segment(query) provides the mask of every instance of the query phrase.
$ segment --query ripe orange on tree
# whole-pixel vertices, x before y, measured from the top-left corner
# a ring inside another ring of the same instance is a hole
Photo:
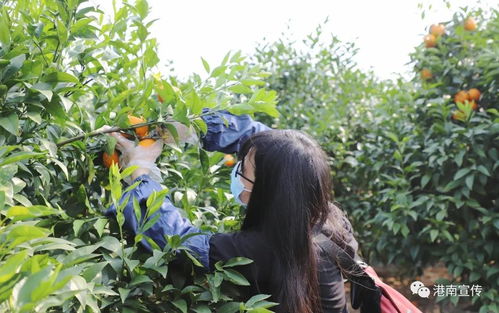
[[[464,29],[468,31],[473,31],[475,30],[477,26],[475,20],[473,18],[469,17],[464,22]]]
[[[455,94],[454,98],[454,102],[458,103],[463,103],[467,100],[470,100],[469,94],[466,91],[462,90]]]
[[[236,163],[235,158],[230,154],[225,154],[224,159],[224,165],[227,166],[231,167],[232,166]]]
[[[429,69],[425,68],[421,70],[420,74],[422,79],[424,80],[428,80],[432,78],[433,77],[432,73]]]
[[[471,105],[471,107],[474,111],[475,110],[478,108],[478,103],[477,105],[476,101],[472,100],[469,101]]]
[[[143,137],[147,135],[148,133],[149,127],[147,126],[140,126],[142,127],[135,128],[135,132],[139,137]],[[133,125],[141,123],[145,123],[146,121],[145,119],[137,117],[132,115],[128,115],[128,119],[130,124]]]
[[[445,26],[441,24],[432,24],[430,28],[430,34],[434,35],[436,37],[443,35],[445,32]]]
[[[155,140],[153,139],[144,139],[140,141],[138,145],[141,146],[146,147],[150,146],[155,143]]]
[[[478,101],[481,95],[480,91],[476,88],[472,88],[468,91],[469,99],[471,100]]]
[[[429,34],[424,37],[424,41],[425,45],[427,48],[434,47],[436,46],[436,38],[433,34]]]
[[[110,168],[111,167],[113,163],[118,164],[119,164],[119,155],[117,151],[116,150],[113,152],[114,153],[110,155],[106,152],[103,153],[103,163],[106,168]]]

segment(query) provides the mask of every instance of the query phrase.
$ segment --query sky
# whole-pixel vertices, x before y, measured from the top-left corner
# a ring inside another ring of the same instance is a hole
[[[174,72],[178,77],[187,78],[192,72],[204,74],[201,56],[213,67],[219,64],[227,52],[241,50],[246,54],[251,54],[259,42],[265,38],[271,41],[278,39],[289,26],[295,40],[300,41],[328,17],[329,21],[324,29],[325,33],[331,32],[343,41],[354,42],[359,49],[356,60],[360,68],[366,70],[372,69],[381,79],[396,78],[399,74],[406,77],[410,76],[409,55],[422,40],[431,24],[450,19],[453,12],[466,5],[474,5],[499,8],[499,0],[450,0],[451,8],[447,8],[444,0],[308,0],[304,1],[286,0],[254,0],[250,1],[230,0],[183,0],[179,1],[149,0],[151,19],[158,19],[151,28],[151,34],[158,39],[159,46],[160,70],[166,66],[168,60],[173,61]],[[111,0],[90,0],[109,12]],[[417,3],[421,3],[426,12],[424,20]]]

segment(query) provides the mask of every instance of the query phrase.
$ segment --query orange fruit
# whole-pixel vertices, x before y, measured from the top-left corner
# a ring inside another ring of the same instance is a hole
[[[140,137],[146,136],[148,132],[149,129],[148,126],[140,126],[142,127],[135,128],[135,133]],[[135,116],[131,115],[128,115],[128,117],[130,125],[133,125],[146,122],[143,118],[139,118]]]
[[[110,168],[111,167],[113,163],[119,164],[119,155],[117,151],[115,150],[113,154],[111,155],[105,152],[103,154],[103,163],[106,168]]]
[[[454,120],[458,120],[463,121],[467,118],[466,117],[465,113],[459,110],[458,111],[454,111],[452,115],[452,119]]]
[[[424,80],[428,80],[432,78],[432,72],[428,69],[425,68],[421,70],[420,74],[422,79]]]
[[[480,91],[476,88],[471,88],[468,92],[470,101],[471,100],[478,101],[481,95]]]
[[[430,34],[428,35],[426,35],[423,40],[424,40],[424,43],[427,48],[431,47],[435,47],[436,45],[436,37],[434,35]]]
[[[224,165],[227,166],[232,167],[236,162],[234,157],[230,154],[225,154],[224,159]]]
[[[464,29],[468,31],[473,31],[475,30],[477,26],[475,20],[473,18],[469,17],[464,22]]]
[[[150,146],[155,143],[155,140],[153,139],[144,139],[139,142],[139,146],[147,147]]]
[[[445,26],[441,24],[432,24],[430,28],[430,34],[434,35],[436,37],[443,35],[445,32]]]
[[[433,34],[429,34],[424,37],[424,41],[425,45],[427,48],[434,47],[436,46],[436,38]]]
[[[470,101],[471,105],[471,107],[474,111],[475,110],[478,108],[478,104],[473,100]]]
[[[462,90],[455,94],[454,98],[454,102],[459,103],[457,102],[463,103],[467,100],[470,100],[469,95],[466,91]]]

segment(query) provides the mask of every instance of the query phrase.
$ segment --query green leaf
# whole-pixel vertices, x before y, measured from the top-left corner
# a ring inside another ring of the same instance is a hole
[[[463,160],[463,159],[465,152],[466,151],[462,150],[456,155],[455,160],[456,164],[460,167],[462,166]]]
[[[172,301],[172,304],[176,307],[183,313],[187,313],[187,304],[185,300],[183,299],[177,299]]]
[[[499,230],[499,219],[495,219],[497,220],[494,220],[493,225],[497,228],[495,229]]]
[[[27,254],[27,250],[22,250],[11,256],[6,259],[0,267],[0,285],[6,282],[10,279],[17,274],[18,269],[23,265],[26,260]]]
[[[426,174],[422,177],[421,182],[421,188],[423,188],[427,185],[431,178],[431,176],[432,175]]]
[[[46,104],[46,109],[55,119],[60,125],[64,125],[67,118],[67,116],[60,99],[58,96],[53,96],[55,97],[52,97],[51,101]]]
[[[53,94],[52,87],[48,84],[44,82],[39,82],[32,86],[33,87],[29,88],[35,92],[38,92],[42,94],[48,101],[52,101]]]
[[[437,237],[439,232],[437,231],[439,230],[434,229],[430,231],[430,238],[433,243]]]
[[[249,313],[271,313],[273,312],[265,308],[255,308],[257,309],[253,309],[249,311],[247,312]]]
[[[3,50],[7,50],[10,45],[11,40],[10,37],[10,28],[8,24],[8,18],[2,15],[0,15],[0,43],[2,43],[2,46]]]
[[[212,312],[208,306],[206,305],[198,305],[195,307],[191,308],[194,312],[199,313],[210,313]]]
[[[260,294],[253,296],[247,301],[245,305],[248,307],[252,307],[257,303],[264,300],[269,298],[271,296],[269,295],[263,294]]]
[[[210,67],[207,61],[202,57],[201,58],[204,68],[209,75],[210,72]]]
[[[175,120],[180,122],[186,125],[189,125],[190,123],[188,118],[187,117],[187,108],[185,104],[181,102],[178,102],[174,109],[174,113],[173,117]]]
[[[71,83],[78,84],[80,81],[74,76],[68,73],[62,72],[53,72],[43,77],[42,81],[48,83]]]
[[[240,303],[238,302],[229,302],[224,304],[219,308],[217,309],[217,313],[233,313],[240,312]]]
[[[1,116],[0,117],[0,126],[1,126],[6,130],[12,134],[16,136],[19,129],[19,120],[18,115],[14,112],[10,112],[12,113],[5,114]]]
[[[470,168],[465,168],[458,170],[458,173],[457,171],[454,177],[454,180],[457,180],[463,177],[468,174],[471,170]]]
[[[239,84],[229,87],[229,90],[235,93],[242,94],[249,94],[253,92],[252,89],[242,84]]]
[[[473,189],[474,177],[476,176],[472,175],[468,175],[465,180],[466,185],[470,191],[471,190]]]
[[[0,191],[0,211],[3,211],[5,204],[5,192],[1,190]]]
[[[221,75],[223,73],[224,73],[227,67],[222,65],[223,66],[219,66],[215,68],[212,72],[210,76],[213,77],[217,77]]]
[[[41,158],[47,155],[43,154],[45,153],[27,152],[18,152],[11,154],[11,155],[0,162],[0,167],[7,165],[7,164],[16,163],[23,160],[28,159],[34,159]]]
[[[477,168],[477,170],[481,172],[483,174],[490,177],[491,176],[489,171],[482,165],[479,165]]]
[[[197,115],[201,113],[202,111],[203,105],[201,100],[194,89],[192,91],[185,95],[186,105],[190,110],[192,113]]]
[[[241,103],[230,106],[228,109],[229,112],[236,115],[250,114],[254,112],[255,111],[253,107],[250,105],[246,103]]]
[[[40,227],[29,225],[24,225],[16,225],[7,235],[7,239],[14,241],[11,245],[12,247],[24,242],[34,239],[47,237],[49,235],[50,231],[46,229]]]
[[[128,167],[121,172],[121,179],[125,178],[131,175],[136,170],[140,168],[138,165],[133,165]],[[140,184],[140,181],[138,181],[131,185],[124,191],[126,192],[133,189],[138,185]]]
[[[198,118],[194,120],[193,119],[193,124],[204,134],[206,134],[208,132],[208,128],[206,123],[202,118]]]
[[[104,229],[108,222],[108,219],[100,218],[94,223],[93,227],[96,229],[96,230],[99,235],[99,237],[102,237],[104,230]]]
[[[161,98],[165,104],[169,104],[173,103],[176,99],[177,96],[175,91],[171,85],[166,81],[158,81],[156,87],[156,91]]]
[[[56,159],[51,159],[51,161],[58,165],[61,169],[65,175],[67,180],[69,180],[69,174],[66,166],[60,161]]]
[[[16,221],[34,218],[51,215],[55,215],[60,213],[56,209],[40,205],[35,205],[30,207],[20,206],[13,206],[8,209],[6,213],[6,216]]]
[[[149,276],[145,275],[136,275],[132,280],[129,285],[132,286],[141,284],[146,283],[150,283],[152,284],[153,282]]]
[[[200,147],[199,146],[198,152],[202,170],[205,175],[208,171],[210,165],[209,162],[209,158],[205,150],[204,150]]]
[[[145,19],[147,16],[149,12],[149,8],[148,4],[146,0],[137,0],[135,6],[141,18],[141,19]]]
[[[44,283],[43,283],[47,278],[51,276],[50,274],[54,266],[49,265],[44,267],[37,272],[27,277],[28,278],[19,282],[13,290],[13,299],[15,299],[13,304],[16,308],[21,309],[33,301],[36,295],[40,296],[40,294],[46,294],[47,289]]]
[[[481,276],[482,275],[478,272],[471,272],[469,278],[469,282],[473,282],[478,280]]]
[[[117,143],[117,139],[114,137],[110,136],[106,136],[106,140],[105,151],[110,156],[114,154],[115,148]]]
[[[223,272],[228,280],[237,285],[244,286],[249,286],[250,284],[244,276],[236,271],[231,269],[224,269]]]
[[[193,264],[199,267],[203,267],[203,266],[199,261],[198,259],[194,257],[191,253],[186,250],[184,250],[184,252],[189,259],[193,262]]]
[[[223,268],[233,267],[236,266],[245,265],[253,263],[253,260],[249,259],[250,258],[238,257],[234,257],[236,258],[232,258],[226,262],[223,266]]]
[[[71,26],[71,30],[70,30],[72,34],[76,34],[87,27],[87,25],[94,21],[94,18],[87,17],[79,19],[76,23],[75,23]]]
[[[122,288],[118,288],[118,292],[119,292],[122,303],[125,303],[125,301],[127,298],[131,290],[129,289]]]
[[[57,31],[59,39],[61,45],[64,45],[68,38],[68,31],[62,20],[58,19],[57,22]]]
[[[9,64],[4,70],[1,76],[0,77],[0,81],[6,81],[12,77],[13,75],[17,73],[22,66],[25,60],[26,60],[26,55],[22,54],[11,59]]]
[[[80,231],[82,227],[86,222],[86,220],[77,220],[73,221],[73,227],[74,235],[77,237],[79,237]]]

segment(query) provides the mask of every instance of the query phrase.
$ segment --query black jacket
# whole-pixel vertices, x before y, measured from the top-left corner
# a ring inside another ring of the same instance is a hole
[[[251,285],[243,291],[249,296],[261,293],[274,295],[278,294],[282,278],[277,259],[273,251],[261,233],[256,231],[242,231],[233,233],[224,233],[214,234],[210,240],[210,246],[209,261],[212,271],[215,263],[221,260],[225,261],[235,257],[240,256],[252,259],[254,262],[247,265],[238,267],[237,270],[247,278]],[[315,247],[319,250],[317,263],[319,276],[319,284],[322,308],[324,313],[342,313],[347,312],[343,277],[335,261],[331,259],[321,247]],[[346,217],[344,220],[350,235],[345,244],[345,250],[353,257],[358,247],[357,241],[354,238],[351,225]],[[281,306],[271,308],[272,310],[279,313],[283,312]],[[282,302],[274,296],[269,299],[274,302]]]

